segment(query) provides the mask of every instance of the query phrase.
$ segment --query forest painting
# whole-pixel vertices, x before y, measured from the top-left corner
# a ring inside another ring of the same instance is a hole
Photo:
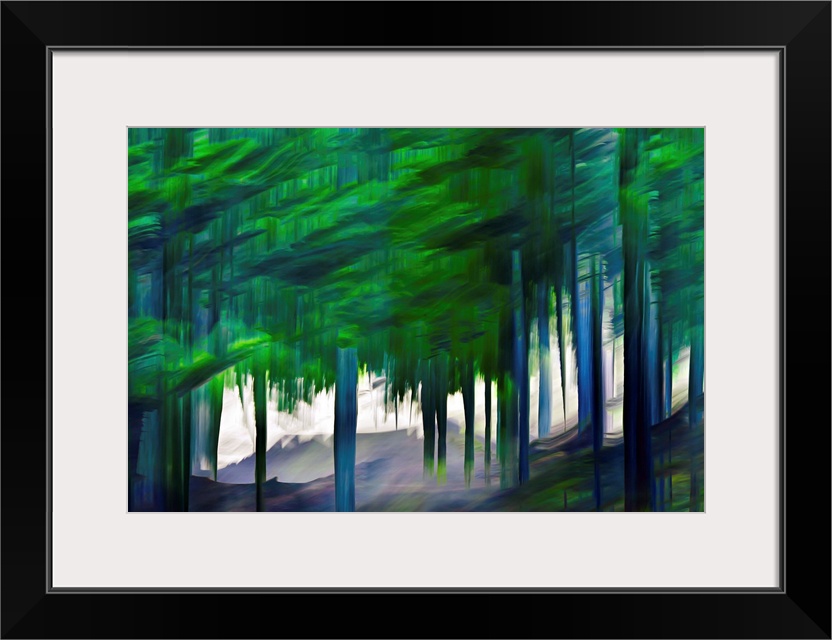
[[[128,133],[128,511],[643,511],[704,511],[704,128],[296,128],[129,128]]]

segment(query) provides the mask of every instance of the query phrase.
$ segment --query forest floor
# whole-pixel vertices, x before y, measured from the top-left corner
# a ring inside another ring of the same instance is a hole
[[[464,435],[460,423],[449,419],[447,435],[447,480],[441,484],[435,478],[423,478],[423,443],[415,429],[358,434],[356,461],[356,510],[361,511],[596,511],[594,465],[591,441],[574,426],[559,434],[533,441],[530,445],[530,482],[518,487],[501,489],[496,452],[493,446],[490,484],[486,483],[484,464],[484,441],[475,440],[475,475],[470,488],[465,486],[463,471]],[[704,423],[692,428],[688,424],[687,404],[669,418],[653,427],[653,438],[655,511],[700,511],[704,509]],[[264,485],[266,511],[334,511],[334,488],[331,441],[314,438],[272,447],[267,454],[267,477],[271,478]],[[220,471],[218,482],[195,476],[190,481],[190,511],[255,511],[254,462],[251,456]],[[599,459],[601,474],[601,511],[623,511],[624,446],[620,435],[606,438]]]

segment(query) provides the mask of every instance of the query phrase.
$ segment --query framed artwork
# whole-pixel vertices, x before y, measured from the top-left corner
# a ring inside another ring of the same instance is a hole
[[[128,511],[594,511],[704,511],[704,128],[131,128],[129,134],[129,352]]]
[[[2,511],[2,637],[222,637],[240,635],[397,635],[368,616],[358,632],[341,627],[355,607],[377,607],[379,595],[451,596],[488,608],[458,628],[467,635],[609,637],[830,637],[828,373],[814,353],[828,353],[828,332],[812,325],[829,316],[830,148],[829,2],[482,4],[407,3],[384,7],[351,3],[133,3],[5,3],[3,7],[5,352]],[[321,596],[337,614],[316,622],[234,615],[243,596],[252,611]],[[484,602],[520,594],[570,614],[517,619]],[[436,635],[436,622],[418,612],[405,634]],[[371,13],[392,26],[384,34],[366,26]]]

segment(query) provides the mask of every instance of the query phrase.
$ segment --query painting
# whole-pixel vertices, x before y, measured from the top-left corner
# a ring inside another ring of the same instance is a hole
[[[704,511],[704,128],[226,128],[128,128],[128,511],[549,512]]]

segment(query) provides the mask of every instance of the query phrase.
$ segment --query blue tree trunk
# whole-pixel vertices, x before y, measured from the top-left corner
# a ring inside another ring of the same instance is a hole
[[[549,285],[542,279],[538,284],[537,292],[538,296],[538,325],[539,347],[539,395],[538,418],[538,437],[545,437],[549,435],[551,423],[551,370],[550,347],[549,316],[550,301],[549,294]]]
[[[644,364],[647,377],[646,384],[648,424],[652,426],[661,421],[662,403],[663,405],[661,366],[662,362],[661,349],[661,342],[659,310],[659,303],[654,297],[652,285],[648,278],[646,283],[645,304],[647,312],[644,339]]]
[[[555,271],[554,275],[556,298],[556,325],[561,385],[563,418],[564,428],[566,422],[567,400],[566,371],[565,348],[565,338],[563,328],[563,317],[564,307],[563,300],[564,294],[562,256],[560,260],[556,259]]]
[[[697,310],[694,315],[691,331],[690,361],[689,370],[689,422],[691,427],[699,426],[702,416],[700,405],[703,401],[704,351],[704,333],[699,310]]]
[[[355,474],[357,411],[357,393],[358,373],[357,352],[354,347],[342,348],[338,346],[336,364],[334,444],[335,498],[336,512],[355,512]]]
[[[582,296],[582,287],[579,283],[576,287],[576,329],[575,334],[577,343],[576,348],[578,391],[579,428],[582,433],[590,423],[592,412],[593,385],[592,356],[591,303],[591,295],[586,293]]]
[[[192,470],[192,394],[188,393],[180,400],[181,404],[181,428],[180,435],[181,439],[180,452],[181,459],[180,466],[182,489],[182,510],[187,512],[189,509],[189,494],[190,478]]]
[[[504,446],[505,438],[505,422],[504,418],[505,412],[505,406],[504,397],[505,391],[503,377],[500,373],[497,382],[496,424],[496,438],[497,460],[501,470],[505,462],[505,450]]]
[[[500,392],[500,400],[503,406],[501,417],[503,429],[501,472],[500,479],[502,489],[516,486],[519,482],[518,459],[518,394],[510,372],[506,371],[501,376],[503,381]]]
[[[588,377],[588,356],[584,342],[584,337],[586,333],[583,323],[580,305],[581,298],[579,286],[578,231],[576,224],[576,200],[575,191],[576,181],[575,177],[576,166],[575,134],[574,129],[569,132],[570,148],[571,216],[571,238],[570,265],[571,281],[570,304],[572,320],[572,330],[573,342],[576,354],[578,394],[578,420],[579,432],[584,430],[587,418],[590,413],[588,391],[591,378]]]
[[[128,511],[134,511],[139,502],[137,493],[138,494],[140,479],[137,472],[140,443],[144,422],[144,412],[142,406],[136,403],[128,403]]]
[[[646,251],[647,217],[645,212],[645,229],[642,242],[641,275],[640,280],[642,287],[642,316],[640,366],[641,378],[639,382],[640,388],[637,409],[637,446],[638,450],[637,467],[637,504],[640,511],[655,510],[655,491],[652,449],[652,410],[651,395],[655,386],[651,377],[652,370],[654,342],[650,319],[650,270],[645,255]]]
[[[528,352],[526,344],[526,327],[524,313],[523,282],[521,268],[521,256],[519,250],[512,250],[512,297],[514,328],[513,375],[517,389],[519,457],[518,479],[521,485],[529,480],[529,389],[528,366]]]
[[[664,341],[662,315],[662,307],[663,301],[661,300],[655,304],[656,312],[655,344],[653,358],[655,380],[653,390],[654,396],[653,400],[654,404],[654,424],[657,424],[664,419],[664,410],[665,400],[663,392],[664,384],[664,375],[663,371],[664,357],[663,349],[664,347]]]
[[[604,293],[602,264],[599,256],[597,270],[594,258],[591,268],[593,268],[591,293],[592,341],[592,359],[593,363],[592,372],[592,424],[596,510],[601,512],[602,500],[600,458],[604,434],[605,405],[602,362],[603,354],[603,331]]]

